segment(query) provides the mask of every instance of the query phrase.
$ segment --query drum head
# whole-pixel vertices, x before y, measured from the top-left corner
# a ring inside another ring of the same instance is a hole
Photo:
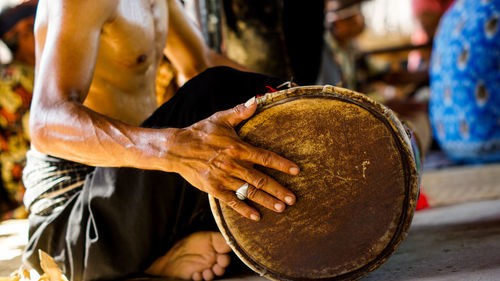
[[[210,198],[212,211],[221,231],[236,254],[254,271],[273,280],[348,280],[359,279],[382,264],[393,252],[403,239],[411,221],[418,193],[418,176],[408,136],[404,128],[390,110],[360,94],[340,88],[328,86],[300,87],[269,94],[258,99],[258,109],[255,115],[238,129],[239,136],[247,142],[274,152],[298,164],[301,169],[299,176],[292,176],[270,169],[258,167],[297,195],[296,205],[290,206],[281,214],[270,211],[252,202],[247,202],[257,208],[261,214],[261,220],[257,222],[246,219],[218,200]]]

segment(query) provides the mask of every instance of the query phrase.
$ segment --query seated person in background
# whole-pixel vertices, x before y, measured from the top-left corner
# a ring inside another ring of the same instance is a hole
[[[325,0],[325,26],[324,43],[321,65],[317,84],[322,84],[341,85],[346,88],[356,90],[357,86],[355,48],[353,39],[363,31],[364,27],[364,18],[361,12],[359,1]]]
[[[412,7],[413,13],[417,21],[417,27],[411,38],[412,44],[418,45],[427,43],[432,41],[442,16],[455,0],[412,0]],[[420,70],[428,70],[430,57],[430,49],[426,49],[422,50],[415,50],[410,53],[408,59],[408,70],[412,72]]]
[[[7,196],[5,200],[13,203],[2,202],[2,207],[9,205],[8,209],[0,210],[0,219],[13,218],[25,218],[27,214],[22,204],[23,195],[25,189],[21,179],[21,173],[25,163],[25,155],[29,148],[29,133],[28,127],[29,109],[33,88],[34,65],[35,61],[33,26],[37,1],[29,1],[14,7],[5,9],[0,15],[0,38],[6,45],[12,53],[13,61],[5,65],[0,65],[0,156],[1,180]]]
[[[500,161],[500,29],[499,24],[500,16],[500,0],[490,1],[458,1],[450,7],[442,19],[435,37],[430,71],[431,85],[430,113],[434,134],[440,146],[452,160],[459,162],[469,162],[476,163],[483,162]]]
[[[234,192],[245,185],[248,189],[247,198],[276,212],[283,212],[287,205],[295,204],[295,195],[268,176],[254,168],[256,164],[294,175],[299,174],[299,168],[293,163],[271,152],[256,148],[240,140],[233,127],[253,114],[257,106],[254,96],[266,92],[266,86],[276,87],[284,82],[264,75],[239,71],[226,67],[206,69],[210,65],[235,65],[207,48],[198,32],[187,19],[179,0],[40,0],[35,25],[37,59],[35,85],[30,120],[32,142],[23,176],[27,189],[24,201],[30,212],[29,240],[24,256],[25,263],[39,270],[38,249],[51,255],[71,280],[121,279],[128,275],[141,273],[197,280],[211,280],[217,275],[222,275],[229,263],[229,247],[217,229],[208,204],[207,192],[216,197],[248,219],[258,221],[261,215],[245,201],[239,199]],[[157,108],[155,92],[156,69],[164,52],[187,82],[168,102]]]

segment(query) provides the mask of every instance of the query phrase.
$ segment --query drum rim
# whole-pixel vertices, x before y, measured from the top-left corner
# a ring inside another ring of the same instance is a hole
[[[357,105],[368,111],[385,124],[395,138],[397,146],[401,149],[400,155],[404,171],[405,183],[405,197],[403,201],[403,208],[397,229],[389,242],[376,258],[357,269],[334,277],[317,278],[312,280],[358,280],[379,267],[392,255],[406,236],[413,217],[418,197],[419,178],[409,134],[394,112],[380,103],[358,92],[334,86],[327,85],[325,86],[302,86],[265,94],[266,95],[256,98],[258,106],[255,115],[271,107],[300,98],[308,98],[321,97],[339,100]],[[286,276],[282,273],[274,271],[261,264],[246,253],[236,240],[230,231],[225,220],[223,220],[223,215],[219,200],[209,195],[210,207],[219,229],[233,251],[247,266],[260,275],[272,280],[290,280],[299,281],[312,279]],[[237,132],[250,118],[249,118],[236,127]]]

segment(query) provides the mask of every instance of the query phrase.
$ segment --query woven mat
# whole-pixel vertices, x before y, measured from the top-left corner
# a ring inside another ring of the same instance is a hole
[[[471,201],[500,198],[500,164],[490,164],[488,165],[464,166],[444,169],[440,170],[425,172],[422,177],[422,188],[431,206],[442,206]]]

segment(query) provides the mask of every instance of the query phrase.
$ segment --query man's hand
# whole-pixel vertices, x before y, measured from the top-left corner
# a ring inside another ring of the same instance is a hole
[[[255,147],[242,141],[235,132],[234,127],[242,121],[252,116],[256,109],[257,105],[254,97],[246,103],[225,111],[218,112],[208,118],[176,132],[173,143],[169,153],[179,165],[176,171],[194,186],[212,195],[227,204],[242,215],[256,221],[260,219],[260,215],[256,210],[237,198],[234,192],[247,181],[249,185],[247,198],[273,211],[282,212],[285,208],[284,202],[291,206],[295,201],[295,195],[270,177],[254,168],[254,164],[275,169],[288,174],[295,175],[299,173],[298,166],[272,152]]]

